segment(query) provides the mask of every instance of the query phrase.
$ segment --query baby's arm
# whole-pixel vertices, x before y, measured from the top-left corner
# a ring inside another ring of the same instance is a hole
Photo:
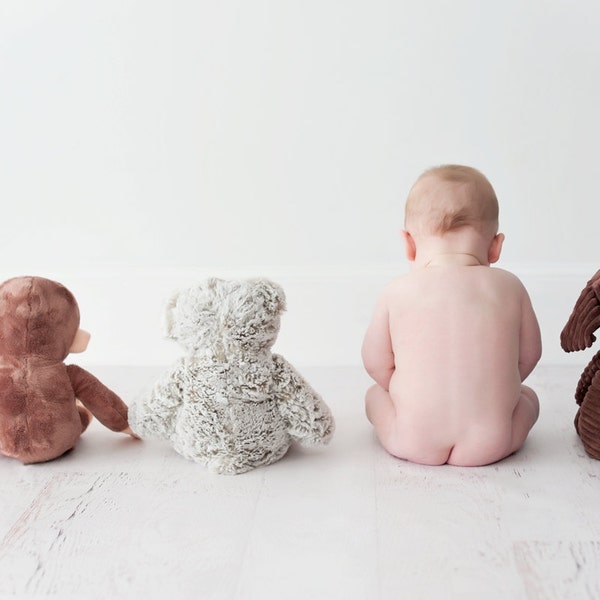
[[[394,357],[389,327],[389,315],[385,295],[382,295],[376,305],[372,319],[365,335],[362,347],[362,358],[365,369],[374,381],[385,390],[389,392],[389,383],[395,368]]]
[[[520,336],[519,369],[521,381],[524,381],[533,370],[540,358],[542,350],[541,337],[539,325],[530,300],[529,296],[523,287]]]

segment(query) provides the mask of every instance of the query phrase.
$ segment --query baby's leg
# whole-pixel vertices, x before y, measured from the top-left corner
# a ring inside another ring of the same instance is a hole
[[[394,438],[396,427],[396,410],[389,393],[378,385],[374,385],[366,392],[366,413],[367,417],[374,427],[377,437],[384,448],[390,452],[390,444]]]
[[[448,459],[448,464],[459,466],[480,466],[494,463],[501,460],[517,451],[523,444],[529,432],[538,418],[539,412],[539,403],[536,393],[529,387],[522,385],[520,397],[513,411],[510,428],[502,427],[495,432],[488,433],[484,438],[476,437],[465,444],[457,444],[452,450]]]
[[[529,432],[537,420],[539,415],[539,401],[536,393],[529,386],[522,385],[520,398],[513,412],[512,419],[512,431],[511,448],[509,454],[516,452],[523,444]]]

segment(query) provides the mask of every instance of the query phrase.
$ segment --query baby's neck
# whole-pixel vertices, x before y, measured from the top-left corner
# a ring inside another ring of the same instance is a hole
[[[442,266],[489,266],[486,264],[481,262],[476,255],[467,253],[459,253],[448,252],[444,253],[439,253],[434,255],[420,265],[422,268]]]

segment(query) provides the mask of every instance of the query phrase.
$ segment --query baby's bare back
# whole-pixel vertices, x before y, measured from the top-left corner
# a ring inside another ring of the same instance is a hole
[[[519,336],[522,314],[523,287],[517,278],[502,270],[483,266],[451,266],[419,269],[397,280],[388,290],[389,325],[396,368],[390,382],[390,395],[396,408],[398,435],[409,445],[428,445],[447,449],[471,442],[479,444],[510,433],[512,414],[521,394],[521,380],[519,372]]]

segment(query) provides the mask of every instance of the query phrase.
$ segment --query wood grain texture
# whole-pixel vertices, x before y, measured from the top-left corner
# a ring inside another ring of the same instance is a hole
[[[543,599],[570,600],[594,600],[600,597],[600,541],[584,542],[560,541],[562,542],[520,542],[515,544],[515,553],[518,569],[523,581],[528,599],[532,600]]]
[[[238,476],[216,476],[178,455],[165,442],[136,441],[92,424],[75,450],[57,461],[27,467],[0,457],[0,598],[152,598],[236,600],[305,599],[384,600],[400,598],[491,599],[600,598],[600,545],[600,462],[587,457],[572,425],[576,406],[573,395],[580,367],[539,369],[530,383],[539,391],[542,407],[541,417],[522,451],[497,464],[481,468],[427,467],[396,460],[381,450],[363,413],[363,394],[369,381],[358,368],[308,369],[303,374],[330,404],[337,419],[337,432],[330,448],[307,450],[295,447],[279,463]],[[105,368],[96,371],[102,380],[129,400],[152,381],[160,369]]]

